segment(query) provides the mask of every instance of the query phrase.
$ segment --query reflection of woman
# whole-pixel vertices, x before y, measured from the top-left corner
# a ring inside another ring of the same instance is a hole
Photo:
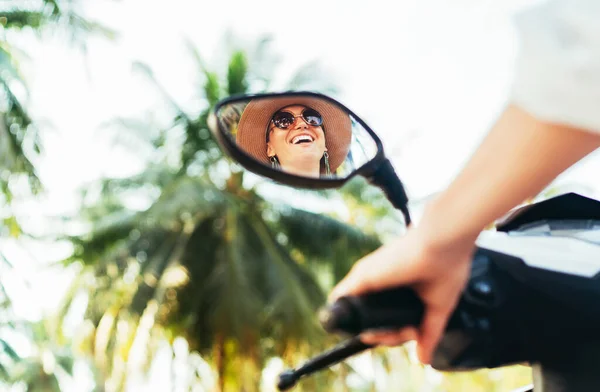
[[[273,167],[305,177],[316,177],[332,175],[343,162],[349,151],[352,131],[349,115],[334,105],[324,100],[307,97],[285,97],[270,99],[256,99],[249,103],[242,114],[238,127],[236,141],[241,148],[255,158]]]

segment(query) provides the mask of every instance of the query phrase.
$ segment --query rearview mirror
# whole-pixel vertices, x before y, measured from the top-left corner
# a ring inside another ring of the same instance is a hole
[[[346,180],[355,174],[361,167],[375,159],[381,149],[381,144],[375,135],[344,107],[323,97],[304,94],[300,95],[266,96],[247,97],[222,103],[216,110],[219,131],[236,149],[247,156],[241,163],[251,171],[261,164],[274,179],[282,180],[281,172],[298,177],[328,180]]]
[[[217,104],[209,119],[209,126],[222,147],[246,169],[284,184],[307,188],[338,188],[355,175],[361,175],[384,190],[392,203],[403,212],[408,223],[407,197],[403,187],[388,159],[384,155],[382,143],[375,133],[357,116],[342,104],[325,95],[309,92],[287,92],[289,93],[249,95],[227,98]]]

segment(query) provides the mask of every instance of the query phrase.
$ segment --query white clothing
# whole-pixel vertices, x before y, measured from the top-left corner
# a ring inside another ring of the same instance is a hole
[[[600,133],[600,0],[550,0],[532,6],[518,15],[515,20],[517,29],[519,46],[515,67],[514,79],[510,95],[510,101],[541,120],[569,125]]]

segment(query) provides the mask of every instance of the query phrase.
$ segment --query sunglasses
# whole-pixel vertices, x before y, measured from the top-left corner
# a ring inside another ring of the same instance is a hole
[[[308,125],[313,126],[322,126],[323,120],[321,114],[315,110],[310,108],[305,108],[299,117],[294,115],[295,114],[285,111],[279,111],[274,114],[271,120],[276,127],[282,129],[287,129],[293,125],[296,118],[301,117]]]

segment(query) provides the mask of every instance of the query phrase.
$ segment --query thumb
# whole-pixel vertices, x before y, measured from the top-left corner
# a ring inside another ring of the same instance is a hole
[[[370,291],[372,288],[373,277],[369,277],[368,270],[365,266],[364,260],[356,263],[350,271],[334,288],[331,292],[328,298],[329,302],[334,302],[341,297],[345,296],[354,295]]]
[[[404,262],[403,253],[398,251],[398,246],[387,245],[380,248],[357,262],[343,280],[338,283],[329,296],[329,301],[332,302],[343,296],[364,294],[363,293],[382,290],[388,288],[414,283],[416,277],[410,267],[410,263]]]

